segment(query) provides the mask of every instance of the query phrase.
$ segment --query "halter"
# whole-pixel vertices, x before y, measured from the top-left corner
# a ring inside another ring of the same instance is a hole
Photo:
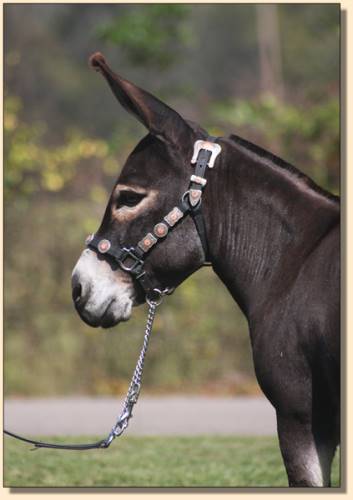
[[[185,217],[189,214],[193,219],[203,247],[206,264],[209,254],[204,218],[201,209],[202,192],[207,183],[205,173],[207,168],[213,168],[215,160],[221,151],[221,146],[215,143],[216,137],[209,136],[207,140],[199,140],[195,142],[191,163],[195,164],[195,174],[191,175],[188,189],[182,196],[180,203],[176,206],[141,239],[135,247],[122,247],[114,245],[107,239],[102,239],[94,234],[87,236],[86,245],[99,253],[108,255],[126,272],[139,282],[145,292],[146,297],[154,297],[154,289],[150,277],[146,274],[144,267],[146,255],[156,244],[165,239],[171,230]]]
[[[153,287],[150,279],[144,270],[144,262],[147,254],[153,246],[164,239],[168,234],[186,215],[190,214],[193,219],[203,247],[206,263],[208,256],[208,247],[204,220],[201,210],[201,200],[203,190],[207,183],[205,173],[207,168],[213,168],[215,160],[221,151],[221,146],[215,143],[216,137],[209,137],[205,140],[199,140],[195,142],[193,156],[190,163],[195,164],[195,174],[191,175],[188,189],[183,195],[179,204],[172,209],[163,219],[154,226],[153,231],[148,233],[139,241],[135,247],[113,247],[108,239],[101,239],[94,235],[90,235],[86,240],[86,245],[101,254],[106,254],[113,258],[123,270],[132,275],[141,285],[145,292],[149,308],[143,344],[121,412],[115,424],[107,437],[94,443],[82,444],[61,444],[49,443],[33,440],[6,430],[3,432],[9,436],[34,445],[34,449],[43,448],[52,448],[60,450],[75,450],[104,449],[109,447],[113,440],[123,434],[132,416],[132,410],[138,399],[140,390],[145,357],[157,307],[161,302],[164,295],[171,293],[171,289],[160,290]]]

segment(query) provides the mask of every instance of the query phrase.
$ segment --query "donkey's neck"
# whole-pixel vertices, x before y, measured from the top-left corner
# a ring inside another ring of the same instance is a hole
[[[338,199],[322,190],[303,174],[281,160],[239,138],[232,136],[232,140],[226,139],[221,142],[222,147],[221,160],[209,174],[209,180],[205,195],[204,211],[208,227],[208,237],[213,268],[227,287],[243,311],[248,317],[260,307],[262,303],[277,294],[283,294],[290,288],[306,258],[324,236],[339,220],[339,206]]]

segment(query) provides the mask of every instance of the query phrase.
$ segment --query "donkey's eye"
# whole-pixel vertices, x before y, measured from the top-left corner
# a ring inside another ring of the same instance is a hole
[[[137,205],[145,196],[145,195],[146,194],[129,191],[121,191],[117,200],[116,207],[118,209],[124,206],[131,207],[133,207]]]

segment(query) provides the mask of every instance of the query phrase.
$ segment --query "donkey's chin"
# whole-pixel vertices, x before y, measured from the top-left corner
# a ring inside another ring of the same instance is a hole
[[[122,303],[115,299],[114,299],[105,307],[103,307],[99,310],[90,311],[90,309],[78,310],[78,312],[82,320],[91,327],[100,327],[107,329],[115,326],[122,322],[128,321],[131,316],[133,304],[132,300],[127,300]]]

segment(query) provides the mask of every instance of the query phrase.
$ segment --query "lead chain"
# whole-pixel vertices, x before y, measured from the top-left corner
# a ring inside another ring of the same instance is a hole
[[[104,443],[102,447],[108,447],[114,439],[122,434],[128,426],[129,421],[132,416],[132,410],[138,399],[140,391],[145,358],[156,312],[158,302],[148,300],[149,308],[145,331],[143,344],[131,381],[123,406],[123,408],[118,418],[116,423]]]

